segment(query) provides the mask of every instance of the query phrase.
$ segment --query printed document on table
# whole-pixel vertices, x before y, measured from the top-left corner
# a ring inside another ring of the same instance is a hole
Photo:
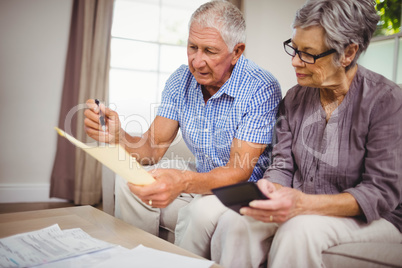
[[[79,141],[72,136],[66,133],[62,130],[56,127],[55,129],[59,134],[67,139],[76,146],[80,148],[103,164],[122,177],[132,184],[141,185],[146,185],[154,182],[154,178],[150,174],[120,145],[113,145],[107,144],[103,146],[91,147]]]
[[[112,267],[125,268],[139,267],[140,268],[190,268],[210,268],[215,262],[204,259],[193,258],[149,248],[142,245],[140,245],[130,250],[126,248],[119,246],[96,252],[62,260],[55,262],[38,266],[37,268],[64,268],[68,267],[75,268],[108,268]]]
[[[189,257],[149,248],[142,245],[130,250],[126,248],[99,240],[92,237],[82,230],[78,228],[74,229],[62,230],[56,224],[49,227],[0,239],[0,267],[25,267],[52,268],[63,268],[67,267],[82,268],[103,268],[116,267],[123,268],[127,267],[156,268],[162,267],[169,268],[209,268],[215,263],[209,260]]]
[[[102,263],[93,267],[102,268],[116,267],[123,268],[139,267],[144,268],[158,268],[162,267],[167,268],[208,268],[212,266],[215,262],[208,260],[189,257],[149,248],[142,245],[140,245],[135,248],[131,250],[118,255],[114,258],[109,259],[102,262]]]
[[[65,230],[61,230],[57,224],[35,231],[15,235],[0,239],[0,267],[29,267],[77,256],[106,249],[117,246],[101,240],[95,239],[79,228]]]
[[[130,251],[130,250],[121,246],[114,247],[99,251],[74,257],[61,260],[50,263],[40,265],[34,267],[39,268],[67,268],[65,267],[74,268],[93,268],[97,267],[106,261],[111,260],[118,260],[120,255]],[[114,265],[110,266],[111,267],[121,268],[121,267]],[[136,267],[133,263],[131,267]],[[145,268],[144,266],[140,268]]]

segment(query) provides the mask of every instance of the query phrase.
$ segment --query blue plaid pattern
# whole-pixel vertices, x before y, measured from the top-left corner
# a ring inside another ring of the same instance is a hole
[[[157,115],[178,121],[184,140],[196,159],[197,168],[198,172],[208,172],[217,167],[226,165],[230,157],[230,148],[233,138],[255,143],[270,144],[272,137],[272,130],[276,120],[277,107],[281,99],[281,90],[278,81],[267,71],[260,68],[253,62],[241,56],[234,68],[230,78],[205,104],[202,93],[201,88],[189,70],[188,65],[183,65],[170,76],[166,83],[162,96],[162,102]],[[270,145],[259,159],[249,180],[256,181],[262,177],[265,170],[270,164]]]

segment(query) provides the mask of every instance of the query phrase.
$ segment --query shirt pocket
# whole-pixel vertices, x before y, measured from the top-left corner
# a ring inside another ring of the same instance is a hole
[[[235,130],[237,129],[237,125],[235,121],[232,117],[226,116],[225,116],[218,119],[216,125],[214,129],[214,132],[212,137],[214,146],[218,148],[223,148],[230,147],[232,143],[234,136]]]

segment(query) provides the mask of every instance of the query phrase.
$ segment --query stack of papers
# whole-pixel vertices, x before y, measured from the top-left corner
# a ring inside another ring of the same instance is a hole
[[[185,268],[189,267],[200,268],[209,268],[214,262],[206,260],[192,258],[157,250],[145,247],[140,245],[132,250],[100,240],[94,238],[79,228],[65,230],[61,230],[57,224],[40,230],[16,235],[0,239],[0,267],[39,267],[43,268],[82,267],[96,267],[100,268],[119,267],[134,267],[149,268],[166,267]]]
[[[0,267],[27,267],[55,261],[101,250],[116,246],[115,245],[93,238],[79,228],[62,231],[57,224],[37,231],[31,232],[16,235],[0,239]]]

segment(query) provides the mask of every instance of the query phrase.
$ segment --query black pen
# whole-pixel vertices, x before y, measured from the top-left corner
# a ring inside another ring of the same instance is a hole
[[[102,130],[105,131],[106,131],[105,119],[103,113],[100,108],[100,103],[98,99],[95,99],[95,103],[98,105],[99,109],[99,116],[100,114],[99,120],[101,124]]]

